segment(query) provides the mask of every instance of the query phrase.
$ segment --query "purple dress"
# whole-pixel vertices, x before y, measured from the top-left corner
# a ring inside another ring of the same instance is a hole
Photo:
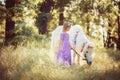
[[[57,62],[64,65],[65,64],[71,65],[71,52],[69,40],[69,34],[67,33],[61,33],[60,35],[60,39],[62,42],[61,47],[62,45],[62,50],[59,45],[58,50]]]

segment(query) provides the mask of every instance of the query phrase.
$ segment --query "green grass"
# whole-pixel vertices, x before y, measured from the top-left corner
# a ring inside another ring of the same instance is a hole
[[[84,60],[81,65],[82,66],[77,66],[77,65],[69,67],[61,66],[60,66],[53,64],[49,56],[50,54],[50,40],[48,39],[44,39],[40,41],[42,42],[36,43],[37,42],[29,43],[30,44],[25,47],[26,46],[19,46],[15,49],[11,46],[7,47],[3,47],[0,51],[0,80],[119,80],[120,78],[119,76],[120,72],[120,52],[118,51],[114,51],[111,49],[104,49],[97,40],[96,42],[99,43],[96,45],[94,59],[93,57],[93,62],[92,66],[88,66]]]

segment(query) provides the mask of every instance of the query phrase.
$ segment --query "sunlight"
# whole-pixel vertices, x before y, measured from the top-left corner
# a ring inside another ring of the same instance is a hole
[[[29,18],[25,18],[25,21],[27,26],[31,26],[34,25],[34,19],[32,19],[28,17]]]
[[[27,26],[33,26],[35,21],[36,20],[32,17],[36,15],[34,10],[28,10],[28,8],[26,7],[24,7],[25,14],[24,17],[25,15],[24,19]],[[32,15],[31,16],[31,14],[32,14]]]

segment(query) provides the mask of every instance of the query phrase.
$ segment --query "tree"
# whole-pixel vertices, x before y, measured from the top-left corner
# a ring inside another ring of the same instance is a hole
[[[65,19],[64,14],[64,9],[67,4],[70,3],[70,0],[58,0],[56,1],[56,5],[55,5],[57,9],[58,7],[59,15],[59,25],[63,25]]]
[[[37,26],[39,30],[39,35],[41,33],[42,34],[46,34],[48,32],[47,27],[47,26],[49,19],[48,20],[50,12],[54,4],[53,0],[45,0],[41,5],[39,2],[38,7],[40,11],[40,13],[38,13],[38,17],[36,19],[36,26]]]
[[[4,40],[4,35],[5,35],[4,31],[5,25],[4,26],[5,20],[5,18],[6,14],[5,16],[6,12],[5,6],[6,5],[2,4],[2,2],[0,2],[0,44],[2,40],[2,44]]]
[[[5,11],[6,13],[5,5],[2,4],[2,2],[0,2],[0,25],[1,23],[5,18]]]
[[[91,37],[90,31],[94,31],[95,30],[91,30],[93,26],[90,25],[90,22],[94,23],[96,26],[96,28],[97,30],[99,25],[103,27],[101,28],[106,28],[108,34],[107,35],[107,39],[103,39],[103,43],[108,45],[106,46],[105,44],[105,47],[111,48],[109,47],[114,47],[114,44],[116,44],[116,40],[117,36],[114,34],[118,33],[116,34],[120,33],[116,31],[117,29],[116,16],[118,15],[118,11],[116,7],[113,5],[113,1],[111,0],[71,0],[71,3],[69,5],[67,10],[69,11],[66,11],[71,13],[67,15],[71,15],[72,16],[71,18],[69,17],[72,21],[73,20],[73,16],[78,18],[75,21],[74,19],[75,23],[79,23],[78,22],[84,27],[85,26],[87,34],[89,34]],[[105,38],[105,34],[103,32],[103,38]],[[102,19],[103,21],[102,25],[101,23],[101,20],[99,19]],[[104,21],[105,20],[107,21],[105,21],[108,25],[105,24]],[[117,1],[119,0],[115,0]]]
[[[6,5],[6,10],[7,12],[6,17],[6,21],[5,34],[5,44],[8,45],[8,44],[14,37],[15,36],[13,30],[15,26],[15,21],[13,20],[15,13],[14,14],[14,9],[16,2],[16,0],[10,0],[12,1],[6,0],[5,4],[6,3],[5,7]]]
[[[71,1],[69,0],[55,0],[57,1],[51,0],[45,0],[45,1],[39,4],[38,3],[38,7],[40,11],[38,14],[38,17],[36,19],[36,25],[39,29],[39,33],[44,34],[49,31],[46,29],[48,29],[47,27],[48,21],[50,21],[49,17],[50,17],[51,12],[49,11],[52,11],[54,9],[58,10],[59,14],[58,12],[59,16],[59,25],[63,25],[64,19],[65,19],[64,14],[64,7]]]
[[[117,47],[119,51],[120,49],[120,15],[118,15],[117,19],[118,18],[117,22],[118,20],[118,34]],[[118,8],[118,10],[119,8],[118,13],[120,12],[120,1],[116,3],[118,4]]]

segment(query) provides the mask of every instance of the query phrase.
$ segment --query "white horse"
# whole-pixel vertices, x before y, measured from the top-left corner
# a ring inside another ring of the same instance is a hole
[[[93,64],[92,63],[92,57],[94,50],[94,43],[89,41],[89,40],[87,36],[83,31],[81,26],[79,25],[74,25],[70,30],[70,41],[71,45],[75,50],[78,54],[76,55],[78,58],[78,62],[80,57],[83,58],[82,55],[83,55],[85,60],[86,60],[89,65]],[[74,45],[73,42],[72,38],[73,40],[76,35],[76,43]],[[74,59],[73,57],[73,61],[76,61]],[[76,32],[77,33],[77,37],[76,34]]]
[[[78,58],[79,59],[81,55],[82,53],[84,55],[84,59],[86,60],[89,65],[91,65],[92,61],[92,55],[94,51],[94,43],[93,42],[89,42],[88,38],[87,37],[83,31],[80,25],[75,25],[73,26],[72,26],[69,32],[70,34],[70,42],[71,46],[74,50],[75,52],[73,53],[78,55],[76,55]],[[51,45],[51,50],[53,55],[53,59],[56,61],[57,54],[58,52],[57,53],[58,47],[58,42],[60,38],[60,34],[63,27],[62,25],[60,26],[59,26],[52,32]],[[76,36],[76,43],[74,44],[73,40]],[[75,58],[75,56],[72,55],[73,59],[73,63],[75,60],[74,56]],[[76,35],[77,32],[77,37]]]

